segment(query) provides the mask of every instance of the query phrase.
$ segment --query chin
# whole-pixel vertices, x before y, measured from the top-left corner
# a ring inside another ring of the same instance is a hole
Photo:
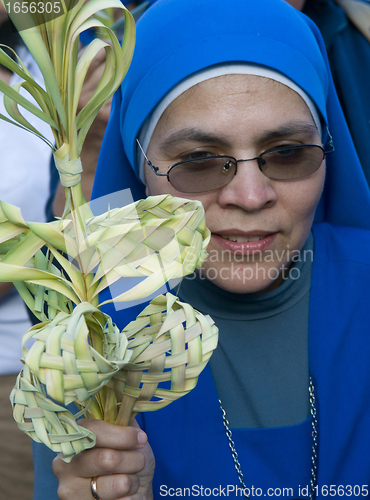
[[[203,277],[207,279],[220,288],[229,292],[241,294],[264,293],[275,289],[279,287],[283,280],[282,273],[280,268],[260,268],[257,270],[251,267],[240,267],[231,269],[225,268],[219,269],[217,273],[214,268],[203,267],[200,272]]]

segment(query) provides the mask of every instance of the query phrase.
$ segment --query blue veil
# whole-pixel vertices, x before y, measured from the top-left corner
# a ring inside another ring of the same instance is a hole
[[[93,193],[93,199],[120,190],[130,188],[135,200],[145,197],[145,187],[137,177],[136,152],[136,138],[145,120],[167,92],[183,79],[200,70],[220,63],[244,61],[267,66],[281,72],[295,82],[311,97],[320,114],[324,135],[323,139],[324,145],[329,130],[334,142],[335,152],[327,156],[327,176],[323,195],[317,210],[315,221],[370,229],[370,193],[339,104],[333,84],[321,35],[315,24],[303,14],[295,10],[283,0],[219,0],[157,0],[140,19],[137,24],[137,42],[131,67],[121,87],[114,97],[111,114],[98,163]]]

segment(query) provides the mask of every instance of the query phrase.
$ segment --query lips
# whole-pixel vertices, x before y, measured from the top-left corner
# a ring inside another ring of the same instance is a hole
[[[214,242],[223,249],[235,254],[248,256],[266,251],[271,246],[277,235],[277,232],[256,231],[244,232],[237,230],[226,230],[228,231],[217,233],[212,233],[212,238]]]
[[[225,239],[229,239],[227,240],[233,241],[239,243],[250,242],[259,241],[263,239],[263,236],[249,236],[251,237],[246,236],[230,235],[231,236],[224,235],[220,235]]]

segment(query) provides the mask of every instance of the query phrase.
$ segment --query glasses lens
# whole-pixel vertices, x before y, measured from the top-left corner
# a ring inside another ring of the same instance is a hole
[[[324,151],[320,146],[312,145],[306,145],[302,146],[296,146],[276,149],[276,150],[264,153],[261,156],[260,166],[261,170],[268,178],[278,180],[286,180],[302,178],[310,175],[319,169],[324,158]]]
[[[175,165],[169,170],[169,180],[172,186],[177,190],[184,193],[198,193],[210,191],[221,188],[229,183],[235,174],[236,168],[236,162],[234,158],[222,156],[216,157],[202,158],[194,160],[182,162]]]

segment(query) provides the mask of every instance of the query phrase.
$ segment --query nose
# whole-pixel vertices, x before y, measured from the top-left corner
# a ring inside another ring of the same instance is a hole
[[[245,160],[238,161],[237,168],[237,172],[230,183],[221,189],[218,194],[218,202],[220,206],[225,207],[232,205],[237,206],[249,212],[257,211],[266,208],[272,207],[277,202],[277,194],[274,186],[274,182],[267,178],[260,170],[256,159],[243,161]]]

